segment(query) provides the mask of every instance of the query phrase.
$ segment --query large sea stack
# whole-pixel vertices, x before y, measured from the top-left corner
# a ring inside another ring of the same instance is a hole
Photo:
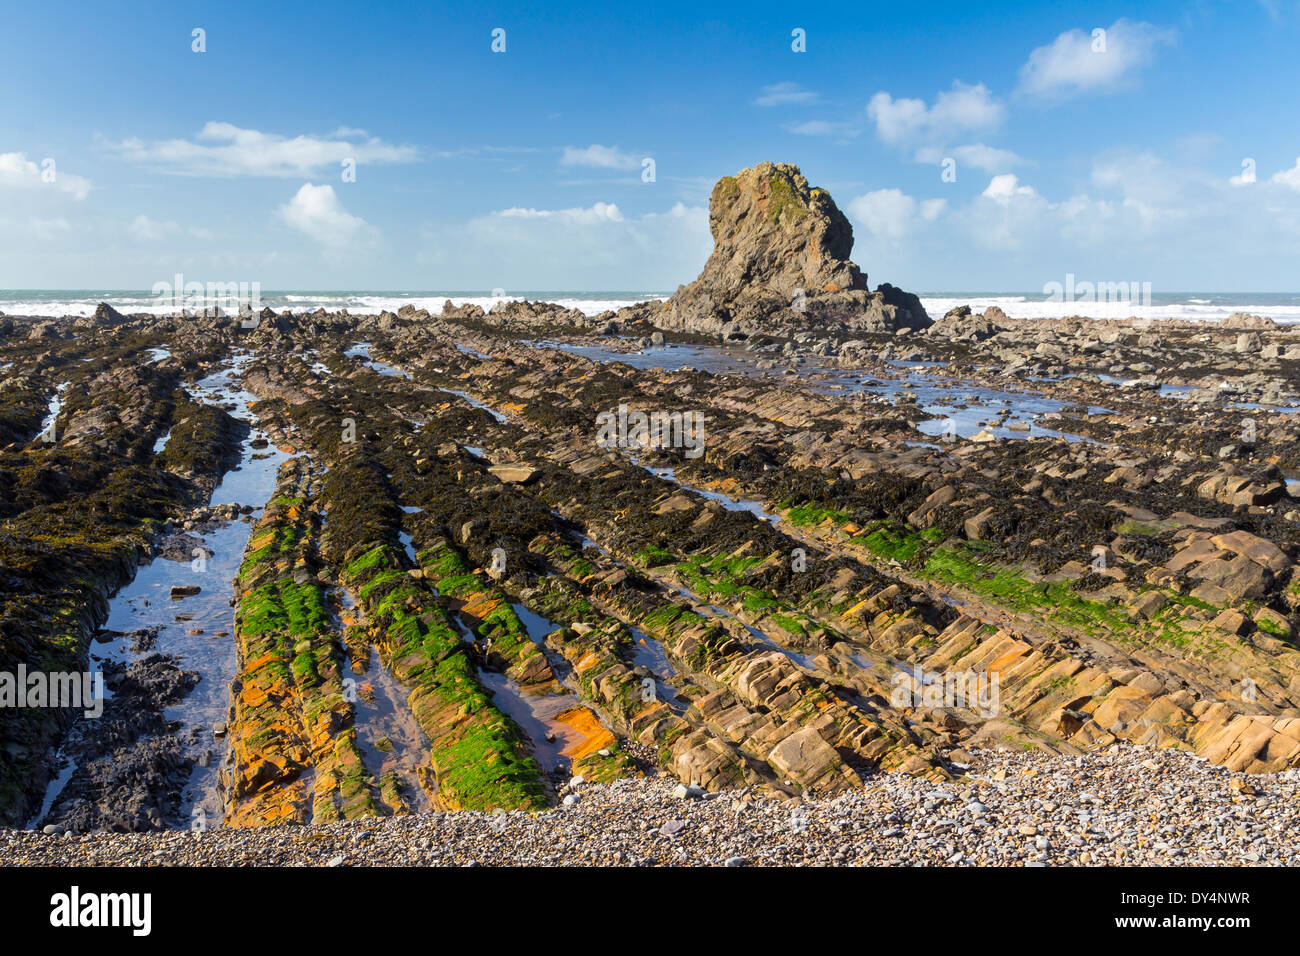
[[[811,327],[838,327],[854,331],[891,331],[926,328],[932,323],[917,297],[885,284],[870,292],[866,274],[849,259],[853,244],[852,226],[825,189],[811,188],[799,168],[791,164],[764,162],[718,181],[710,199],[710,224],[715,249],[695,282],[681,287],[654,319],[660,327],[687,331],[743,335]]]

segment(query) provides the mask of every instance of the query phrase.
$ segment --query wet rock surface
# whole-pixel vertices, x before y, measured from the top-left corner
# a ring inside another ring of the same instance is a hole
[[[11,675],[19,665],[49,673],[84,673],[92,636],[105,620],[109,597],[128,581],[158,541],[166,525],[207,500],[219,476],[234,463],[245,426],[220,409],[194,403],[181,387],[180,366],[148,364],[142,357],[150,347],[162,345],[184,325],[176,319],[127,324],[89,324],[74,332],[75,319],[50,323],[55,338],[22,336],[5,340],[4,352],[13,364],[0,385],[0,471],[0,660]],[[6,708],[0,715],[0,818],[16,824],[36,809],[48,776],[46,756],[74,720],[75,708]],[[213,339],[187,351],[193,368],[214,360],[227,346]]]
[[[954,811],[952,833],[987,817],[965,843],[930,830],[905,861],[1158,862],[1180,845],[1190,861],[1285,862],[1290,848],[1261,849],[1249,825],[1203,846],[1127,835],[1124,817],[1105,846],[1031,811],[1105,775],[1121,803],[1142,797],[1124,780],[1134,758],[1175,796],[1247,777],[1284,794],[1300,758],[1299,550],[1297,332],[1251,316],[1216,325],[1072,319],[1048,323],[958,312],[903,334],[826,323],[782,334],[780,323],[721,344],[667,328],[654,346],[655,305],[613,317],[618,335],[559,308],[519,302],[497,313],[271,314],[250,330],[234,319],[133,317],[80,329],[56,320],[50,337],[7,336],[0,358],[14,363],[1,389],[0,666],[84,670],[114,594],[148,561],[216,559],[223,526],[247,521],[231,631],[210,635],[239,656],[228,708],[215,726],[171,728],[162,711],[192,686],[189,661],[150,657],[127,666],[83,764],[48,810],[59,827],[136,830],[186,825],[182,792],[218,739],[229,750],[210,776],[220,822],[235,830],[287,823],[420,836],[442,826],[463,863],[497,844],[473,828],[521,810],[583,815],[611,800],[643,815],[680,785],[705,796],[628,841],[609,862],[687,862],[887,860],[888,847],[791,843],[784,857],[731,836],[690,842],[724,799],[785,808],[788,800],[908,816],[890,794],[979,791]],[[6,709],[0,716],[5,813],[17,825],[39,810],[57,746],[72,754],[86,731],[75,712]],[[239,464],[241,442],[250,456],[277,455],[262,500],[213,505],[212,489]],[[251,395],[259,439],[220,402],[196,402],[192,383],[226,366]],[[307,852],[281,836],[204,835],[192,853]],[[1273,824],[1278,804],[1215,799],[1171,808],[1225,827],[1243,806]],[[1048,847],[1002,860],[994,838],[1005,826],[1051,830]],[[1057,798],[1029,784],[1001,804],[995,773],[1053,780]],[[522,831],[511,859],[570,862],[559,849],[528,849]],[[174,613],[227,585],[203,579]],[[149,653],[151,638],[121,629],[136,654]],[[827,268],[841,268],[828,211]],[[54,441],[41,440],[55,398]]]
[[[42,824],[80,833],[95,831],[136,832],[189,825],[179,818],[180,790],[193,766],[195,741],[183,733],[179,724],[164,717],[163,708],[180,700],[198,683],[199,674],[182,671],[173,658],[153,653],[124,667],[112,664],[104,669],[104,684],[112,696],[103,702],[102,716],[80,722],[63,746],[61,756],[78,768],[42,819]]]

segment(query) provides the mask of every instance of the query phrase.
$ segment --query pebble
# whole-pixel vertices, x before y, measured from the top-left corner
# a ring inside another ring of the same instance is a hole
[[[76,840],[50,839],[60,833],[0,829],[0,859],[13,864],[181,865],[350,866],[383,865],[657,865],[742,866],[841,865],[1107,866],[1122,865],[1300,865],[1300,773],[1251,776],[1249,785],[1268,801],[1266,810],[1241,799],[1228,783],[1241,776],[1181,752],[1126,745],[1076,758],[1044,753],[970,749],[971,771],[948,791],[937,794],[934,783],[902,774],[872,774],[864,787],[832,795],[805,795],[799,805],[801,828],[792,828],[790,803],[763,788],[725,794],[722,799],[682,799],[677,781],[665,776],[583,784],[581,800],[528,816],[497,833],[479,812],[434,812],[309,825],[81,835]],[[986,812],[956,820],[921,810],[925,802],[950,805],[966,787],[965,807],[978,803]],[[1079,785],[1086,780],[1090,823],[1081,826],[1076,812],[1084,801]]]

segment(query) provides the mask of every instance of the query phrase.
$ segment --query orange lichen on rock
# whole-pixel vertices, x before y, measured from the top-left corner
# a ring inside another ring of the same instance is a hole
[[[576,762],[601,750],[612,748],[615,744],[615,737],[600,721],[593,711],[583,706],[577,706],[564,711],[556,715],[555,720],[575,730],[583,736],[581,742],[565,748],[564,753]]]

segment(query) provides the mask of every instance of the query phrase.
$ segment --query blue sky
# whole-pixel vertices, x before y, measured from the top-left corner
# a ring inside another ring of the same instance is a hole
[[[765,159],[798,163],[813,184],[828,188],[855,225],[855,258],[871,278],[919,290],[1033,291],[1070,273],[1095,281],[1151,281],[1154,291],[1296,291],[1300,246],[1300,2],[1023,3],[999,12],[968,3],[795,5],[750,3],[701,9],[687,3],[474,6],[364,4],[6,3],[0,48],[0,288],[146,288],[179,272],[197,281],[259,281],[263,289],[665,290],[692,279],[708,255],[707,200],[714,180]],[[505,29],[505,52],[492,52],[493,29]],[[193,52],[193,29],[203,29],[206,52]],[[794,29],[805,31],[806,51],[792,50]],[[345,161],[355,160],[355,182],[343,181]],[[643,181],[644,160],[654,160],[654,182]]]

